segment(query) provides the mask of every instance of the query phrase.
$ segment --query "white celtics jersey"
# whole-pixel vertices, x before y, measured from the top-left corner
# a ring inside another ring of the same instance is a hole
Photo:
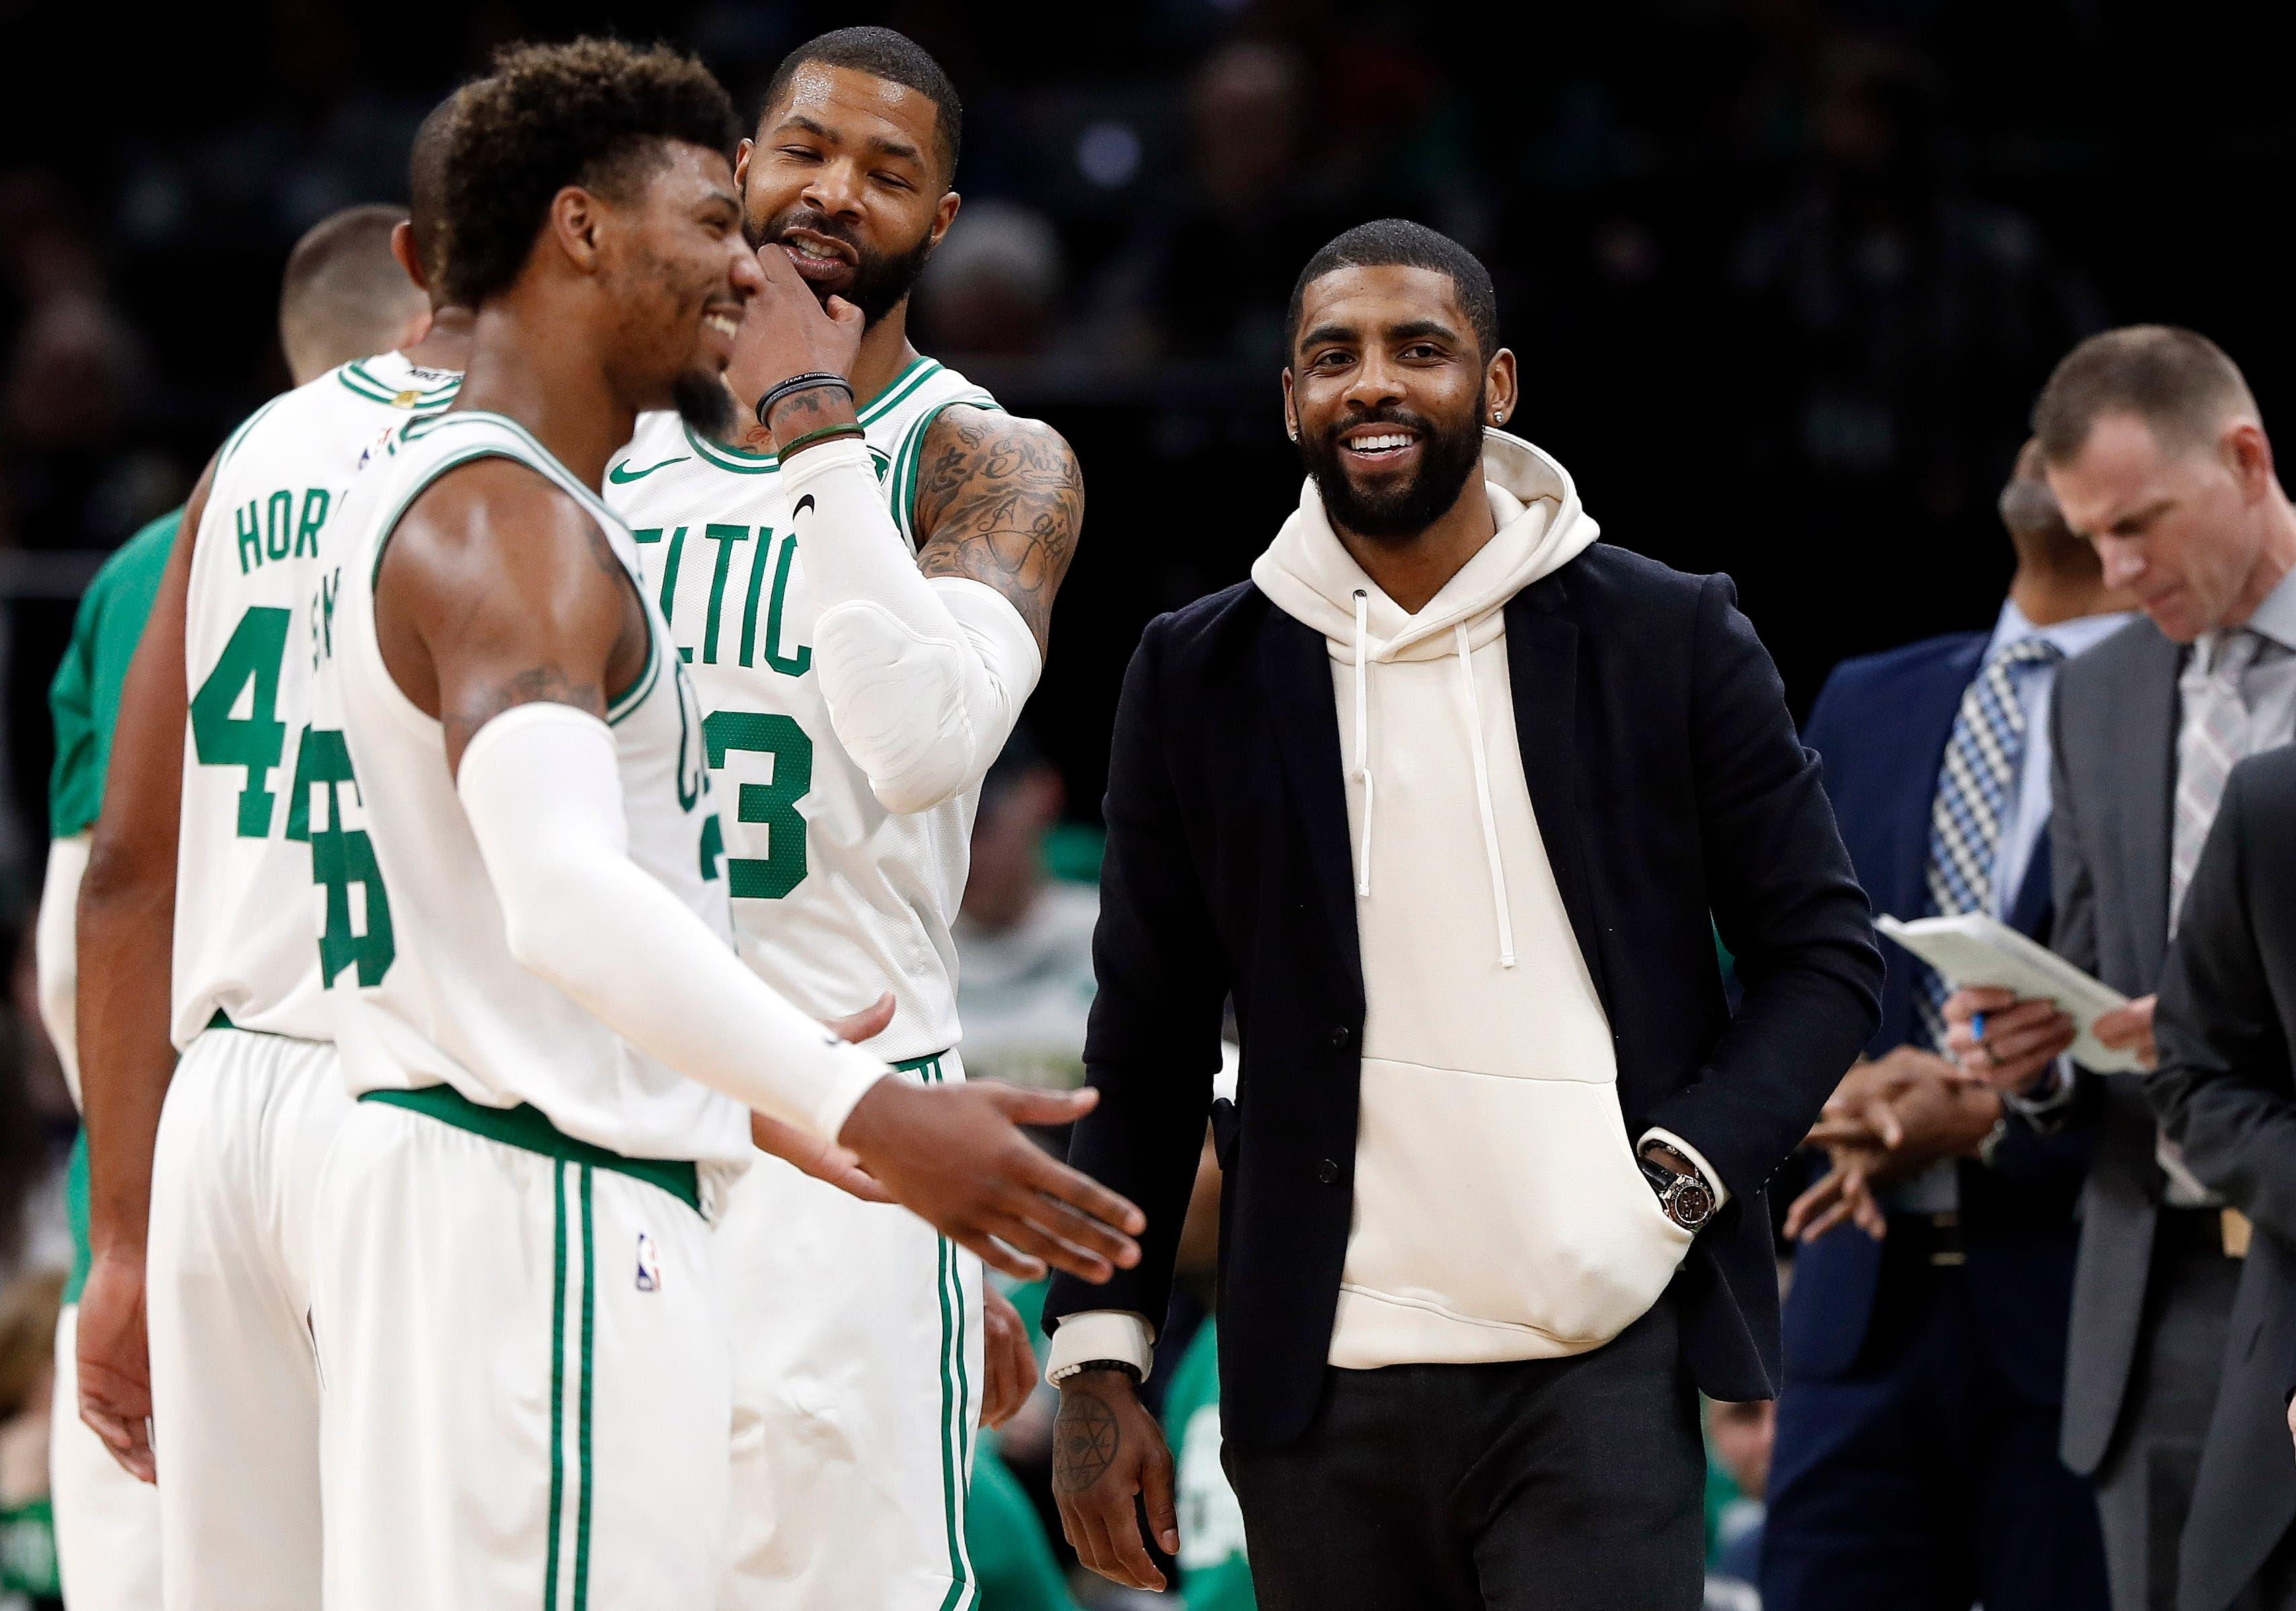
[[[341,502],[365,448],[393,423],[445,408],[460,383],[455,373],[420,369],[395,352],[345,365],[274,399],[237,430],[219,453],[189,573],[185,642],[189,721],[185,737],[173,957],[172,1038],[184,1047],[220,1011],[239,1027],[322,1040],[334,1038],[318,974],[307,813],[312,662],[305,607],[332,550],[341,543]]]
[[[405,695],[385,665],[375,633],[373,581],[390,535],[407,505],[439,475],[478,458],[504,456],[536,469],[592,515],[645,598],[649,651],[644,670],[607,708],[622,786],[629,857],[731,942],[719,829],[706,766],[699,702],[643,584],[629,530],[521,425],[501,415],[456,410],[410,422],[373,448],[321,598],[319,713],[342,741],[324,827],[313,806],[312,852],[332,924],[341,916],[347,941],[324,964],[341,1013],[343,1060],[353,1092],[448,1085],[473,1102],[498,1108],[530,1103],[564,1134],[629,1157],[742,1163],[750,1155],[747,1112],[737,1103],[637,1051],[568,997],[513,960],[498,903],[448,768],[442,727]]]
[[[774,456],[724,448],[666,413],[643,416],[632,444],[609,466],[604,494],[636,530],[642,562],[707,711],[708,755],[733,806],[726,814],[728,884],[742,956],[763,978],[805,1011],[824,1018],[859,1010],[889,988],[896,994],[896,1017],[870,1049],[893,1062],[933,1054],[957,1043],[956,957],[950,932],[965,883],[978,788],[921,814],[889,813],[833,733],[812,665],[813,609]],[[930,358],[919,358],[858,414],[900,537],[913,551],[918,542],[911,522],[926,430],[952,404],[995,407],[990,394]]]

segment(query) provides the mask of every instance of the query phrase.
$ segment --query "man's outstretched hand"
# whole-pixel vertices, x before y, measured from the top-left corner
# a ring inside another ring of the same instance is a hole
[[[1111,1581],[1136,1589],[1161,1590],[1166,1581],[1144,1545],[1140,1517],[1144,1506],[1149,1527],[1168,1556],[1179,1549],[1174,1489],[1174,1461],[1160,1426],[1141,1402],[1136,1383],[1120,1369],[1083,1370],[1061,1384],[1061,1406],[1054,1426],[1052,1481],[1066,1537],[1086,1567]]]
[[[150,1437],[151,1394],[144,1258],[140,1248],[132,1253],[107,1252],[94,1257],[79,1301],[77,1336],[77,1361],[80,1415],[123,1468],[144,1483],[156,1482],[156,1466]]]
[[[1097,1103],[1094,1089],[1040,1093],[984,1081],[924,1088],[889,1076],[870,1088],[847,1118],[838,1140],[894,1198],[994,1268],[1021,1280],[1037,1279],[1051,1266],[1095,1284],[1137,1262],[1144,1217],[1135,1204],[1048,1156],[1018,1126],[1061,1126],[1078,1121]]]

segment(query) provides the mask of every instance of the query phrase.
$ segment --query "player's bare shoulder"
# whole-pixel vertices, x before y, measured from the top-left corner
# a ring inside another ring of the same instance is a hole
[[[408,697],[445,723],[449,755],[455,755],[486,721],[511,705],[545,698],[603,715],[607,702],[598,664],[624,679],[645,653],[646,621],[627,571],[592,513],[535,467],[510,458],[488,456],[440,475],[409,504],[382,554],[377,574],[377,631],[385,662]]]
[[[1047,644],[1054,598],[1071,563],[1081,530],[1086,494],[1080,465],[1070,444],[1048,423],[960,403],[942,410],[926,431],[914,506],[917,529],[922,536],[918,561],[927,576],[966,577],[996,588],[1018,608],[1042,648]]]

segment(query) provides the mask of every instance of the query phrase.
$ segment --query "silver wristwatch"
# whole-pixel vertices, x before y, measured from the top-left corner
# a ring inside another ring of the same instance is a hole
[[[1680,1172],[1640,1153],[1636,1161],[1657,1195],[1660,1209],[1680,1228],[1694,1234],[1710,1220],[1715,1210],[1715,1194],[1699,1174]]]

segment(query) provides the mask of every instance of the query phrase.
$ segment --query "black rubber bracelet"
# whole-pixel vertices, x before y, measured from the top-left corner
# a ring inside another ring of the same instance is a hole
[[[850,380],[832,371],[803,372],[790,377],[770,388],[758,399],[753,412],[758,423],[770,431],[769,411],[780,401],[799,391],[824,387],[834,387],[843,390],[849,401],[854,400],[855,393]]]
[[[1141,1371],[1131,1361],[1102,1359],[1082,1361],[1062,1371],[1060,1379],[1062,1383],[1090,1371],[1110,1370],[1120,1372],[1128,1376],[1137,1386],[1143,1379]]]
[[[785,464],[792,455],[813,444],[824,440],[850,439],[865,440],[866,431],[856,423],[841,422],[805,432],[779,447],[777,457]]]

